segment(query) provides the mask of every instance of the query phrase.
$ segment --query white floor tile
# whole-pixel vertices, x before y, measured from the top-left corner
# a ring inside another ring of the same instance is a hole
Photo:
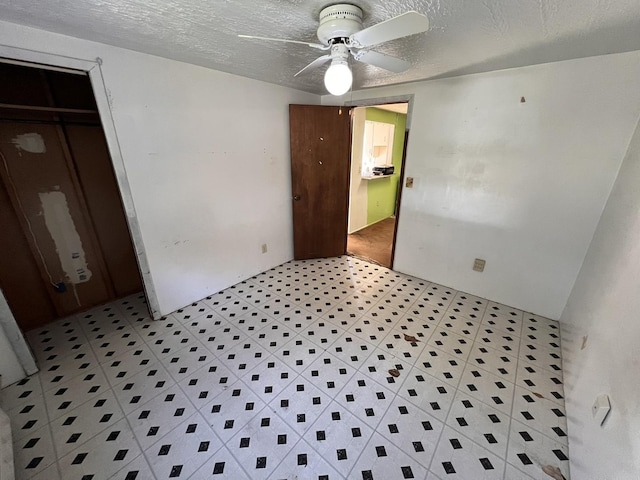
[[[465,364],[461,359],[431,346],[427,346],[420,355],[415,363],[415,367],[429,374],[439,380],[445,382],[451,386],[457,387],[464,372]]]
[[[298,333],[281,323],[274,320],[273,322],[265,326],[258,331],[250,335],[251,338],[272,353],[278,350],[296,336]]]
[[[407,333],[401,330],[394,329],[379,343],[378,348],[384,350],[390,354],[399,358],[411,365],[415,364],[427,344],[429,336],[421,331]]]
[[[473,341],[463,336],[457,334],[445,328],[438,327],[432,335],[428,342],[428,345],[443,351],[463,361],[466,361],[473,346]]]
[[[91,440],[96,435],[110,427],[123,418],[123,413],[115,397],[111,391],[107,391],[51,422],[51,429],[58,456],[61,457]]]
[[[542,433],[551,439],[562,444],[567,444],[567,429],[566,416],[564,408],[565,407],[545,398],[541,398],[533,391],[516,386],[513,409],[513,418],[529,427]]]
[[[271,480],[284,480],[310,478],[311,479],[334,479],[339,480],[344,478],[316,451],[304,440],[300,440],[289,452],[269,478]]]
[[[164,436],[150,448],[145,449],[145,456],[157,479],[188,478],[207,461],[223,446],[222,442],[215,434],[200,414],[197,413],[189,417]]]
[[[245,384],[241,381],[237,381],[215,398],[200,411],[208,424],[225,443],[246,425],[252,418],[260,413],[264,408],[266,404],[261,398],[262,396],[255,393]]]
[[[57,462],[54,463],[40,471],[36,474],[32,476],[24,475],[25,472],[19,472],[15,479],[19,480],[24,478],[28,478],[31,480],[61,480],[58,467]]]
[[[520,353],[520,358],[540,368],[555,372],[559,375],[561,374],[562,368],[560,352],[555,349],[547,348],[543,346],[531,343],[522,346]]]
[[[522,423],[516,421],[512,421],[511,428],[511,433],[508,450],[507,461],[519,470],[524,472],[533,478],[542,480],[549,477],[541,471],[541,466],[550,465],[558,467],[566,478],[570,478],[568,472],[569,467],[567,445],[552,440],[544,435]]]
[[[356,369],[363,365],[375,348],[372,344],[361,338],[348,332],[347,332],[328,347],[327,351],[340,360]]]
[[[97,396],[101,395],[110,390],[110,386],[101,368],[97,367],[67,382],[60,384],[57,388],[47,391],[44,396],[47,409],[50,421],[60,417]]]
[[[241,380],[267,403],[269,402],[284,390],[299,375],[297,371],[291,367],[288,363],[271,356],[260,360],[259,362],[252,362],[254,367],[242,376]]]
[[[62,383],[67,382],[83,374],[99,365],[98,361],[87,341],[84,345],[72,353],[63,357],[58,357],[52,360],[40,363],[40,370],[39,374],[44,392],[58,387]]]
[[[332,398],[323,391],[317,388],[304,377],[300,376],[291,383],[283,390],[276,395],[269,405],[270,410],[277,414],[290,426],[299,434],[302,435],[306,432],[327,407],[331,402]]]
[[[128,327],[120,331],[115,332],[105,336],[101,335],[89,339],[93,351],[100,363],[106,363],[131,349],[138,348],[145,344],[142,338],[133,327]]]
[[[102,364],[102,368],[111,386],[114,387],[134,376],[140,372],[146,369],[152,364],[158,361],[149,347],[145,345],[140,347],[129,350],[106,363]]]
[[[351,474],[351,478],[361,478],[365,480],[392,479],[424,479],[427,473],[427,469],[414,459],[395,446],[384,437],[377,433],[374,433],[365,448],[353,469]]]
[[[278,350],[273,353],[274,357],[288,364],[293,369],[300,373],[309,367],[320,355],[324,353],[324,349],[307,339],[301,336],[297,336],[285,344]]]
[[[27,334],[42,371],[0,392],[0,404],[11,418],[18,477],[52,480],[113,478],[123,480],[173,478],[401,480],[405,478],[436,480],[544,480],[541,464],[559,465],[568,480],[567,435],[558,322],[350,257],[341,257],[287,262],[178,310],[158,321],[151,321],[143,294],[137,294],[58,321]]]
[[[480,329],[480,325],[479,321],[472,320],[461,315],[448,312],[442,319],[439,324],[439,326],[461,336],[469,339],[472,341],[475,339],[477,334]]]
[[[42,427],[32,431],[20,438],[13,438],[14,460],[14,466],[16,474],[16,478],[30,478],[45,471],[50,466],[55,466],[57,457],[52,438],[49,425],[45,425]]]
[[[31,399],[42,395],[43,393],[39,374],[35,374],[0,390],[0,407],[6,412],[20,406],[26,402],[31,401]]]
[[[12,436],[15,441],[25,437],[49,423],[49,418],[47,414],[46,403],[44,395],[40,394],[31,394],[24,402],[14,406],[11,410],[6,411],[11,423]]]
[[[175,319],[183,323],[194,320],[213,313],[212,311],[211,304],[204,301],[195,302],[174,312],[172,315]]]
[[[492,348],[499,351],[499,352],[513,356],[518,356],[520,349],[520,338],[489,326],[483,324],[478,333],[476,339],[477,344]]]
[[[304,440],[316,451],[341,475],[347,479],[349,474],[365,447],[374,430],[360,418],[352,414],[340,404],[332,401],[318,419],[304,435]]]
[[[196,409],[185,394],[177,386],[173,386],[157,397],[127,415],[128,421],[139,444],[144,451],[159,441],[172,430],[196,413]]]
[[[472,364],[467,364],[458,388],[460,392],[475,398],[508,415],[511,415],[511,410],[514,388],[514,384],[490,373]]]
[[[192,329],[192,333],[197,336],[204,345],[215,355],[222,358],[228,352],[241,343],[246,341],[250,338],[244,332],[235,326],[229,323],[224,324],[212,326],[200,326],[201,328],[196,331]]]
[[[218,395],[228,389],[230,385],[234,384],[238,378],[227,368],[225,364],[218,359],[204,366],[190,375],[181,379],[178,384],[192,402],[198,409],[202,408]]]
[[[358,371],[342,389],[335,398],[338,403],[365,422],[374,429],[379,424],[396,394]]]
[[[277,415],[267,408],[253,418],[232,438],[226,442],[226,446],[253,479],[267,479],[289,453],[301,437]]]
[[[515,316],[510,316],[491,310],[488,307],[483,317],[482,324],[485,326],[501,330],[506,333],[520,337],[522,330],[522,319]]]
[[[441,422],[434,417],[416,407],[411,403],[400,397],[396,397],[391,404],[378,427],[377,431],[389,440],[402,451],[408,454],[426,468],[428,468],[436,448],[443,426]]]
[[[468,358],[469,364],[475,365],[492,374],[510,382],[514,383],[516,379],[518,361],[517,357],[504,353],[482,344],[477,341],[474,345]]]
[[[87,442],[60,458],[59,466],[64,479],[79,480],[90,478],[97,480],[110,479],[120,472],[124,472],[129,463],[133,462],[142,453],[125,419],[121,421],[114,423]],[[120,478],[126,478],[125,474]]]
[[[502,480],[505,464],[504,460],[485,449],[450,427],[445,427],[432,462],[430,470],[443,479],[468,480]]]
[[[406,378],[398,394],[402,398],[409,401],[417,407],[444,422],[455,395],[455,388],[445,382],[440,380],[417,368],[413,368],[410,372],[407,373]]]
[[[564,391],[562,377],[559,373],[539,368],[521,359],[518,366],[517,378],[516,383],[520,386],[542,395],[543,397],[556,403],[560,406],[564,406]]]
[[[193,479],[204,479],[221,480],[225,479],[242,480],[248,480],[251,478],[226,447],[222,447],[213,454],[192,476]]]
[[[144,370],[113,387],[113,390],[123,410],[127,414],[137,409],[154,398],[162,394],[170,387],[176,383],[160,362],[153,364]]]
[[[359,371],[388,389],[397,393],[400,389],[404,380],[404,376],[408,374],[411,369],[411,365],[400,358],[390,354],[384,350],[377,348],[372,351],[370,356],[360,366]],[[394,370],[398,372],[391,372]]]
[[[325,352],[305,370],[301,375],[313,383],[316,387],[324,391],[334,399],[338,394],[356,372],[354,368]]]
[[[471,396],[459,391],[456,395],[447,419],[446,424],[501,458],[505,458],[509,435],[509,415],[487,405]]]
[[[162,358],[161,363],[173,378],[174,380],[178,382],[187,377],[204,366],[213,361],[216,357],[207,349],[199,343],[194,343],[186,347]]]

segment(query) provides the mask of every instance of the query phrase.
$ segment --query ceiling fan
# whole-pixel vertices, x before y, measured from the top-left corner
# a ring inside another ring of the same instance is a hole
[[[332,61],[324,76],[326,89],[333,95],[342,95],[350,89],[353,78],[348,64],[349,54],[357,61],[384,69],[396,73],[404,72],[412,65],[407,61],[371,50],[370,48],[385,42],[427,31],[430,25],[427,16],[414,11],[410,11],[364,29],[362,21],[363,13],[362,8],[349,4],[335,4],[322,9],[319,16],[319,26],[317,30],[317,37],[321,43],[312,43],[301,41],[245,35],[238,35],[242,38],[300,44],[329,52],[315,60],[295,74],[295,76],[318,68],[327,62]]]

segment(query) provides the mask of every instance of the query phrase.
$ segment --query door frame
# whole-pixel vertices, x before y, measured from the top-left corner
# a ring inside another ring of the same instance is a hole
[[[134,205],[131,190],[126,172],[105,83],[101,68],[102,61],[99,57],[91,60],[71,57],[8,46],[0,45],[0,57],[9,61],[42,69],[63,70],[73,73],[87,73],[91,83],[117,184],[123,207],[131,239],[134,247],[137,264],[142,280],[145,295],[153,318],[160,318],[159,304],[150,272],[148,260],[141,232],[140,225]],[[26,342],[22,336],[11,335],[10,340],[15,352],[23,352],[28,349]],[[5,321],[5,326],[15,324],[15,328],[19,329],[13,317]],[[26,358],[22,368],[32,370],[31,363]],[[5,296],[0,292],[3,302]]]
[[[392,270],[394,265],[397,239],[397,235],[400,218],[402,196],[404,185],[408,141],[415,94],[405,94],[407,95],[392,96],[362,99],[346,101],[344,105],[347,107],[373,107],[379,105],[398,103],[407,103],[407,116],[405,128],[405,132],[403,132],[404,144],[402,160],[396,204],[396,219],[394,229],[390,266]],[[352,161],[352,150],[350,153],[350,161]],[[353,133],[353,122],[352,124],[352,135]],[[351,144],[351,151],[353,147]]]

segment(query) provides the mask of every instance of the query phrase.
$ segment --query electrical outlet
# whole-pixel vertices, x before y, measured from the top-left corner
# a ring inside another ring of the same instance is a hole
[[[414,178],[412,177],[408,177],[406,178],[406,182],[405,184],[406,188],[413,188],[414,180]]]
[[[267,253],[268,247],[267,249],[267,244],[262,244],[262,247],[261,247],[263,255],[265,253]]]
[[[479,272],[483,272],[485,267],[486,261],[483,259],[475,258],[473,266],[473,270]]]

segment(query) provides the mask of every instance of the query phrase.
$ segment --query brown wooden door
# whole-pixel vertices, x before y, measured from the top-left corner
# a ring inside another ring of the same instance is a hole
[[[141,291],[143,287],[116,180],[113,171],[110,156],[102,128],[98,125],[66,125],[64,129],[77,173],[96,234],[116,296],[121,297]]]
[[[113,290],[77,178],[59,125],[24,123],[2,123],[0,130],[0,150],[2,154],[2,164],[0,169],[3,186],[10,199],[23,232],[22,241],[26,240],[41,274],[43,284],[59,317],[105,302],[114,297]],[[3,272],[3,283],[20,284],[19,272]],[[22,325],[20,315],[15,315],[23,330],[37,325]],[[27,297],[30,288],[25,285],[23,292]],[[15,310],[15,302],[9,304]],[[42,318],[44,324],[50,319]]]
[[[350,109],[344,107],[305,105],[290,105],[290,134],[294,245],[294,259],[306,259],[343,255],[346,251],[349,179],[351,144],[351,126]]]

